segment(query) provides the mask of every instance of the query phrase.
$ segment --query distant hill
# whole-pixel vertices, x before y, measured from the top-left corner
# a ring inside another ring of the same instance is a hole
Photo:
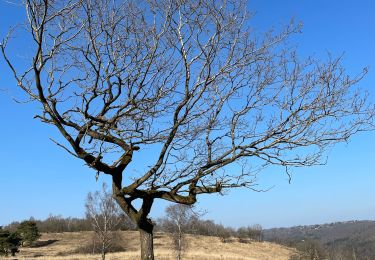
[[[264,241],[275,241],[287,245],[291,245],[294,243],[300,243],[307,240],[319,242],[321,246],[325,249],[328,255],[336,255],[340,254],[340,258],[343,254],[346,259],[375,259],[375,221],[356,221],[339,222],[326,224],[302,226],[298,226],[287,228],[275,228],[263,230]],[[329,259],[336,259],[331,256]]]

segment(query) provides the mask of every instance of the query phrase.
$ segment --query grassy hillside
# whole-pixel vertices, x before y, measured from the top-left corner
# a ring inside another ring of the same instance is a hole
[[[262,242],[240,243],[235,239],[229,243],[223,243],[219,238],[215,237],[196,236],[188,235],[188,242],[189,245],[183,259],[210,260],[220,259],[239,260],[245,259],[260,260],[274,259],[287,260],[293,254],[294,250],[286,247],[268,242]],[[65,233],[44,233],[39,242],[39,247],[29,248],[20,248],[20,252],[17,256],[17,259],[35,259],[39,260],[50,259],[78,259],[99,259],[100,255],[84,254],[77,254],[82,248],[89,247],[92,242],[92,232],[67,232]],[[139,239],[138,232],[132,231],[122,231],[119,236],[119,240],[124,240],[125,252],[113,253],[108,254],[108,259],[139,259]],[[156,259],[175,259],[173,251],[171,249],[171,241],[168,236],[162,233],[155,233],[155,255]]]

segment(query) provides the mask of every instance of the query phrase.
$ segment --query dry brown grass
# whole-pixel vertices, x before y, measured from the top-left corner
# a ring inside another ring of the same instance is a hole
[[[262,242],[240,243],[236,241],[229,243],[223,243],[219,238],[215,237],[196,236],[188,235],[188,242],[189,246],[182,259],[193,260],[217,260],[221,259],[236,260],[264,260],[273,259],[288,260],[295,250],[268,242]],[[78,248],[89,243],[92,236],[92,232],[50,233],[43,234],[40,240],[42,242],[50,241],[50,244],[35,248],[21,248],[19,253],[16,259],[30,259],[45,260],[49,259],[53,260],[64,259],[76,260],[87,259],[100,259],[100,255],[78,254],[74,254]],[[131,231],[121,232],[120,236],[124,241],[126,251],[118,253],[109,253],[106,259],[113,260],[118,260],[123,259],[128,260],[139,259],[139,237],[138,232]],[[175,259],[173,251],[171,249],[171,241],[167,235],[162,233],[156,233],[154,242],[155,246],[155,259]]]

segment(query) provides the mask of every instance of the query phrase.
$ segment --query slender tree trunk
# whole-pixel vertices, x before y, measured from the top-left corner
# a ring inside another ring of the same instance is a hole
[[[145,224],[147,225],[141,225],[137,228],[140,232],[141,252],[141,260],[154,260],[154,256],[153,239],[153,225],[149,223]]]
[[[353,260],[357,260],[356,252],[355,251],[354,247],[352,247],[352,258]]]
[[[106,246],[104,241],[103,240],[102,245],[101,252],[102,260],[105,260],[106,250]]]
[[[177,260],[181,260],[182,244],[182,237],[181,232],[179,229],[178,240],[178,249],[177,256]]]
[[[178,224],[178,232],[177,237],[178,235],[177,248],[177,260],[181,260],[182,246],[182,231],[181,226],[182,225]]]

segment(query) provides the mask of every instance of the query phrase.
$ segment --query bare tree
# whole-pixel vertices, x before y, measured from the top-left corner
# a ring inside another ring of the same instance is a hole
[[[92,223],[93,229],[99,240],[101,244],[101,248],[100,250],[103,260],[105,259],[106,254],[111,247],[113,242],[114,233],[119,227],[121,218],[120,215],[121,212],[118,206],[113,199],[111,193],[107,189],[106,183],[103,183],[102,190],[94,193],[88,193],[85,205],[86,211],[86,218]]]
[[[298,242],[294,245],[296,248],[298,250],[296,254],[293,255],[289,258],[292,260],[320,260],[327,259],[326,253],[325,250],[321,244],[317,241],[306,239],[308,240],[303,240]]]
[[[184,251],[185,251],[188,245],[185,235],[190,232],[191,234],[193,231],[192,223],[194,221],[192,220],[197,218],[197,214],[193,210],[193,206],[180,204],[174,204],[176,205],[171,205],[167,207],[165,211],[167,217],[163,219],[161,225],[163,225],[165,230],[170,234],[176,255],[176,259],[180,260]]]
[[[237,236],[239,237],[241,241],[245,242],[249,242],[252,240],[254,240],[260,242],[262,241],[262,229],[261,225],[257,224],[256,224],[252,226],[242,227],[238,228],[237,232]]]
[[[263,230],[262,226],[259,224],[253,224],[255,225],[251,226],[251,230],[254,232],[252,232],[252,236],[251,238],[259,242],[261,242],[263,239],[263,234],[262,230]]]
[[[148,217],[155,198],[192,206],[200,194],[219,193],[232,188],[244,187],[255,189],[257,172],[270,165],[277,165],[289,175],[289,168],[316,165],[326,162],[324,151],[335,143],[347,141],[352,135],[366,128],[365,123],[374,119],[364,92],[355,85],[366,75],[366,70],[353,77],[348,76],[341,64],[341,58],[330,57],[321,62],[312,58],[300,60],[293,49],[285,43],[289,36],[299,32],[301,27],[292,22],[283,29],[257,34],[251,29],[245,1],[187,0],[183,1],[151,0],[146,1],[80,0],[25,0],[27,16],[26,27],[30,40],[29,62],[23,67],[6,53],[11,36],[3,40],[1,50],[19,86],[31,100],[41,103],[41,111],[34,117],[57,128],[64,140],[55,142],[73,156],[82,160],[97,172],[112,176],[113,196],[124,212],[136,223],[141,235],[141,259],[153,259],[153,223]],[[134,171],[131,161],[141,159],[144,165]],[[141,200],[140,208],[134,205],[134,200]]]

